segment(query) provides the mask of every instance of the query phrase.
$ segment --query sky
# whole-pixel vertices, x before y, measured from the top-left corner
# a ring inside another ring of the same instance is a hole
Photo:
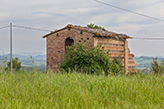
[[[44,29],[53,31],[64,27],[68,24],[84,26],[91,23],[101,26],[110,31],[118,33],[126,34],[132,37],[137,38],[164,38],[164,22],[159,21],[137,15],[127,12],[111,7],[98,3],[92,0],[0,0],[0,27],[6,26],[12,23],[15,25],[30,27]],[[34,53],[34,52],[46,54],[46,40],[41,37],[45,35],[50,31],[41,31],[25,29],[21,28],[13,27],[13,53]],[[163,0],[100,0],[100,1],[120,7],[140,13],[144,14],[161,19],[164,19],[164,4]],[[164,40],[146,40],[130,39],[128,44],[131,51],[135,56],[164,56]],[[9,44],[9,27],[4,29],[0,29],[0,54],[6,54],[10,53]]]

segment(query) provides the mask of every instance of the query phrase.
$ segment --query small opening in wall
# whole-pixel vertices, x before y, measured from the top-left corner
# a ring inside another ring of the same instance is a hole
[[[59,36],[58,32],[56,35],[57,36]]]
[[[80,39],[83,40],[83,38]]]
[[[80,33],[81,34],[83,34],[82,30]]]
[[[89,40],[89,38],[86,39]]]
[[[69,32],[71,29],[72,28],[68,28]]]
[[[65,50],[67,53],[67,46],[73,46],[71,45],[75,42],[74,41],[71,37],[68,37],[65,41]]]
[[[83,41],[86,42],[86,40]]]
[[[79,42],[81,42],[80,39]]]
[[[50,58],[53,59],[53,57]]]
[[[59,50],[58,52],[60,52]]]

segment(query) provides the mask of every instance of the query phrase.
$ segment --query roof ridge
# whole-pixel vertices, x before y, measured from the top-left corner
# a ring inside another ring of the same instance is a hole
[[[86,27],[76,25],[68,24],[66,24],[68,25],[63,28],[58,30],[53,31],[50,33],[42,37],[44,38],[50,35],[63,30],[69,28],[70,28],[83,31],[91,33],[96,35],[97,36],[110,37],[114,37],[118,39],[119,38],[126,38],[124,39],[133,38],[125,34],[117,33],[109,31],[103,28],[104,29],[96,28],[89,28],[85,26]]]

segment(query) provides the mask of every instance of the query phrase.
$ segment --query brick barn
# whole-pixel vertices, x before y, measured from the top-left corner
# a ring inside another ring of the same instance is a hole
[[[89,48],[95,47],[99,44],[105,46],[105,51],[110,50],[110,54],[111,59],[120,55],[123,59],[123,63],[124,67],[126,70],[126,72],[137,71],[136,67],[137,65],[134,61],[133,59],[134,55],[130,53],[130,51],[128,47],[128,43],[127,39],[131,39],[133,37],[130,37],[124,34],[119,34],[112,32],[110,32],[104,29],[97,29],[84,27],[78,26],[74,26],[70,24],[67,25],[67,26],[61,29],[53,31],[50,33],[44,36],[43,37],[43,38],[47,38],[47,70],[53,70],[57,71],[60,69],[60,65],[63,61],[64,63],[64,56],[66,49],[67,46],[71,46],[73,43],[82,42],[89,42],[88,47],[89,45]]]

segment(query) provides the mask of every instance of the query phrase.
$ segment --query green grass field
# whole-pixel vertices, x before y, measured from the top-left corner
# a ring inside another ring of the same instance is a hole
[[[148,76],[144,75],[126,76],[101,76],[80,74],[76,73],[66,74],[47,73],[49,74],[34,72],[36,73],[30,72],[22,72],[11,75],[11,74],[0,74],[0,109],[66,109],[109,109],[164,109],[164,77],[160,76]]]

